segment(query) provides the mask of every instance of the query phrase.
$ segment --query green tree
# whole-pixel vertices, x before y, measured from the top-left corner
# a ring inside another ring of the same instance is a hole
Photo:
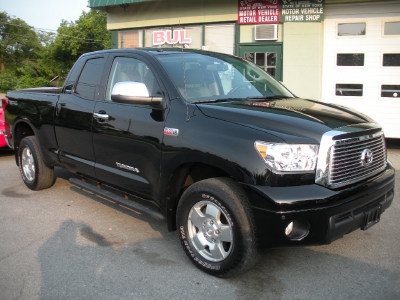
[[[46,82],[37,65],[37,60],[41,57],[44,47],[43,41],[47,38],[45,34],[39,35],[23,20],[9,16],[6,12],[0,12],[0,92],[5,92],[11,89],[34,86],[37,81]]]
[[[39,56],[42,46],[36,33],[29,25],[19,18],[12,18],[5,12],[0,12],[0,72],[2,72],[6,69],[14,69],[20,67],[26,59],[31,60],[36,58]]]
[[[111,48],[111,33],[106,28],[107,20],[105,12],[94,10],[89,11],[91,12],[82,12],[82,14],[76,22],[68,22],[63,20],[57,32],[57,36],[51,46],[50,45],[52,56],[57,63],[57,68],[60,76],[63,80],[70,69],[79,56],[88,52]]]
[[[56,34],[51,32],[36,30],[28,25],[23,20],[9,16],[6,12],[0,12],[0,92],[5,92],[8,90],[39,86],[47,86],[51,85],[50,80],[58,75],[61,84],[62,83],[70,69],[79,56],[87,52],[111,48],[111,33],[106,30],[106,13],[93,10],[87,13],[84,11],[77,21],[68,22],[64,20],[61,23]]]

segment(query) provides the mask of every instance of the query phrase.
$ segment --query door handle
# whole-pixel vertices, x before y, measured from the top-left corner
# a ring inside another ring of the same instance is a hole
[[[57,118],[60,114],[60,113],[62,106],[61,104],[57,102],[55,107],[55,111]]]
[[[103,121],[105,121],[109,119],[109,115],[104,112],[100,111],[102,112],[96,113],[96,112],[93,114],[94,118],[99,119]]]

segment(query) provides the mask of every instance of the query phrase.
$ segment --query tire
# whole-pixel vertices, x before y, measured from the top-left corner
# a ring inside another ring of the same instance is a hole
[[[185,252],[194,265],[205,272],[218,277],[228,278],[246,271],[252,267],[258,261],[259,253],[257,242],[255,222],[249,201],[243,189],[233,180],[226,178],[212,178],[192,184],[183,194],[177,208],[177,222],[181,243]]]
[[[54,182],[54,169],[48,167],[44,164],[38,144],[35,136],[29,136],[22,139],[19,146],[18,153],[18,163],[20,172],[23,180],[26,186],[32,190],[40,190],[48,188],[52,186]]]

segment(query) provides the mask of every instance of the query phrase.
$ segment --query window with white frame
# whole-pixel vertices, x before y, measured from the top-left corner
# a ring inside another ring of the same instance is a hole
[[[396,98],[400,97],[400,84],[396,85],[381,85],[381,97],[392,98]]]
[[[363,84],[336,84],[336,96],[363,96]]]
[[[347,36],[362,36],[366,35],[366,24],[367,23],[364,22],[360,23],[339,23],[337,29],[337,35],[342,37]]]
[[[385,37],[387,34],[388,36],[393,35],[400,35],[400,21],[395,21],[397,22],[385,22],[384,25],[384,33]]]
[[[400,67],[400,53],[386,53],[384,54],[383,55],[383,59],[382,63],[383,67]]]
[[[337,56],[337,61],[336,65],[339,66],[364,66],[364,54],[362,53],[338,53]]]

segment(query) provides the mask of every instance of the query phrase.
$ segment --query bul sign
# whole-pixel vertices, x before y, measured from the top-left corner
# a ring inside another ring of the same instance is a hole
[[[177,43],[182,44],[190,44],[192,41],[192,39],[186,37],[186,30],[182,29],[180,30],[173,30],[153,31],[153,45],[155,46],[162,45],[166,43],[170,45],[177,44]]]

